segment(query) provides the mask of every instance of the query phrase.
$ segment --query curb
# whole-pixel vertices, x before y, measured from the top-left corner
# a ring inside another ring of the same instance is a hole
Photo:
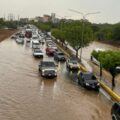
[[[115,101],[120,102],[120,96],[118,95],[114,92],[107,86],[102,82],[101,83],[98,79],[98,83],[99,82],[101,87],[112,97]]]

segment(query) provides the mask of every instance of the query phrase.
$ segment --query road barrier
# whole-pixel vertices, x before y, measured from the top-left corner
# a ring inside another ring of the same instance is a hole
[[[115,101],[120,102],[120,96],[118,95],[107,86],[103,83],[104,82],[99,81],[101,87],[112,97]]]
[[[97,81],[99,82],[101,87],[112,97],[112,99],[118,102],[120,102],[120,96],[118,95],[113,91],[106,85],[102,82],[99,80]],[[79,67],[81,71],[86,72],[87,72],[87,70],[81,63]],[[70,55],[58,45],[56,46],[69,57]],[[79,72],[80,72],[80,71],[79,70]]]

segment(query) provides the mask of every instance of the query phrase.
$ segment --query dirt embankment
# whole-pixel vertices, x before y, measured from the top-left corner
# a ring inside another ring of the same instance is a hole
[[[9,30],[1,29],[0,32],[0,42],[11,36],[11,35],[17,31],[18,30]]]

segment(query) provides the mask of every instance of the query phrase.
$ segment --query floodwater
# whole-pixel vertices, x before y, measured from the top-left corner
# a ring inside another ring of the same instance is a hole
[[[66,68],[65,63],[58,63],[58,76],[55,81],[51,79],[49,80],[40,77],[38,70],[39,59],[35,59],[32,55],[32,50],[29,46],[29,44],[19,45],[13,40],[8,39],[0,43],[0,120],[111,120],[110,110],[111,108],[111,102],[107,100],[105,96],[100,93],[95,92],[87,90],[79,86],[76,82],[76,78],[72,74],[67,72]],[[44,59],[50,60],[54,58],[48,58],[46,55]]]
[[[106,50],[118,50],[119,49],[120,51],[120,48],[118,48],[114,46],[107,44],[102,43],[94,41],[95,42],[93,42],[88,46],[84,48],[83,47],[82,57],[86,60],[90,60],[90,58],[91,54],[94,49],[98,48]]]

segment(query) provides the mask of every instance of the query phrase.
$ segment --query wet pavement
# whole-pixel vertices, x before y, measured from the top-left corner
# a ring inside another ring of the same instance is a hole
[[[0,43],[0,120],[56,120],[75,120],[73,119],[80,120],[111,120],[110,110],[111,108],[111,102],[107,100],[105,96],[96,92],[87,90],[77,85],[75,74],[67,72],[65,63],[58,63],[58,78],[54,79],[47,80],[47,79],[41,77],[38,71],[38,65],[40,61],[39,59],[35,59],[32,55],[32,50],[29,44],[19,45],[13,40],[8,39]],[[48,57],[45,54],[44,59],[50,60],[54,58]],[[44,47],[40,46],[44,49]]]

